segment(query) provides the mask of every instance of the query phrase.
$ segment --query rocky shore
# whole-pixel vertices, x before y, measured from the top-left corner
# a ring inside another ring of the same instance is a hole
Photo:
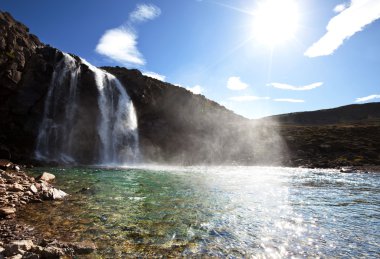
[[[36,178],[27,175],[20,166],[14,164],[6,160],[0,160],[0,259],[5,258],[71,258],[80,255],[84,255],[92,253],[96,248],[92,242],[73,242],[71,243],[44,239],[42,233],[38,233],[33,226],[24,225],[17,222],[17,212],[20,207],[25,206],[29,203],[40,202],[50,202],[54,200],[62,200],[69,195],[64,192],[56,188],[50,183],[54,181],[55,176],[46,172]]]

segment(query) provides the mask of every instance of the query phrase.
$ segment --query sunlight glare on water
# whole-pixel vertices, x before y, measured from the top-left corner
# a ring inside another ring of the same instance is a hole
[[[327,170],[263,167],[183,167],[143,166],[134,168],[83,168],[49,169],[57,175],[59,187],[72,194],[67,201],[51,204],[50,215],[47,219],[41,204],[35,204],[21,220],[32,223],[49,237],[71,240],[93,240],[99,248],[97,253],[102,257],[125,256],[193,256],[202,255],[214,257],[247,257],[264,258],[345,256],[354,257],[375,257],[379,255],[379,205],[380,191],[378,174],[343,174],[333,170]],[[47,169],[36,169],[36,175],[39,171]],[[80,191],[83,187],[90,190]]]

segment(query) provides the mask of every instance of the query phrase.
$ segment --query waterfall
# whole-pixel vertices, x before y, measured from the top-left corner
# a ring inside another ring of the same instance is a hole
[[[81,58],[79,62],[68,54],[64,53],[62,59],[56,64],[44,104],[44,111],[38,134],[35,154],[37,159],[45,161],[55,161],[60,163],[101,164],[120,164],[137,162],[139,158],[138,129],[136,114],[133,104],[125,89],[116,77],[90,64]],[[87,67],[86,71],[82,71],[82,65]],[[92,81],[88,82],[90,73]]]

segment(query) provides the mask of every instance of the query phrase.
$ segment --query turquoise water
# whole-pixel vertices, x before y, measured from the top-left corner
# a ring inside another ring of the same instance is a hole
[[[380,256],[380,174],[345,174],[332,170],[321,170],[261,167],[151,167],[132,168],[63,168],[35,169],[36,174],[42,171],[48,171],[56,174],[58,187],[71,194],[70,198],[65,201],[29,205],[20,216],[20,220],[34,225],[43,232],[46,238],[55,238],[70,241],[94,240],[98,247],[97,256],[106,258],[125,257],[155,257],[202,256],[235,258],[248,257],[266,258],[303,257],[365,257],[372,258]],[[90,190],[79,192],[83,187]]]

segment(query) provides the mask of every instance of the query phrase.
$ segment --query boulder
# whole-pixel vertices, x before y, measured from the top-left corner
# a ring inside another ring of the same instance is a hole
[[[50,182],[54,180],[55,180],[55,175],[52,174],[47,172],[43,172],[42,175],[41,175],[36,179],[48,182]]]

